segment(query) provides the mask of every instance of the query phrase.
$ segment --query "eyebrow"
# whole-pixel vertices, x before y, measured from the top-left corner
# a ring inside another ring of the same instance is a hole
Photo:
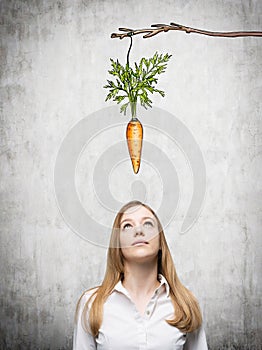
[[[150,220],[155,221],[154,217],[142,217],[142,220],[148,219],[152,219]],[[128,218],[120,222],[120,225],[126,221],[134,221],[130,218]]]

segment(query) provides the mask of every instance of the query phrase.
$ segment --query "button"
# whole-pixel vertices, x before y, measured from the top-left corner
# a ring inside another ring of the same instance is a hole
[[[147,309],[146,314],[149,315],[150,313],[149,309],[148,311]]]
[[[158,294],[158,290],[157,291],[156,289],[155,294]]]

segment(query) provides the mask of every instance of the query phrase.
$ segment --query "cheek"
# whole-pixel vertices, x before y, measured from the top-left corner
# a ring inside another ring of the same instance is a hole
[[[160,246],[160,238],[158,233],[156,234],[155,234],[153,238],[152,238],[150,242],[155,249],[158,250],[159,250]]]
[[[147,228],[149,229],[145,229],[144,232],[147,239],[147,240],[151,241],[155,240],[159,240],[159,233],[157,229],[155,228]]]

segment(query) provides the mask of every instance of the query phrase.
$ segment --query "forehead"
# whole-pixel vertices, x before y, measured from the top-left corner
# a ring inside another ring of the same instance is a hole
[[[126,210],[123,214],[121,220],[122,221],[126,219],[135,219],[143,217],[148,217],[155,218],[152,212],[143,206],[135,206]]]

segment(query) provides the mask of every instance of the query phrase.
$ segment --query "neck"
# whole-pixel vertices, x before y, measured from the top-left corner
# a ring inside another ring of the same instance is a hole
[[[130,263],[126,261],[125,264],[125,268],[123,284],[126,289],[132,294],[141,296],[143,295],[147,295],[151,293],[158,287],[160,283],[157,279],[158,275],[157,270],[157,264],[151,265],[153,264],[142,264],[144,265],[134,263]]]

